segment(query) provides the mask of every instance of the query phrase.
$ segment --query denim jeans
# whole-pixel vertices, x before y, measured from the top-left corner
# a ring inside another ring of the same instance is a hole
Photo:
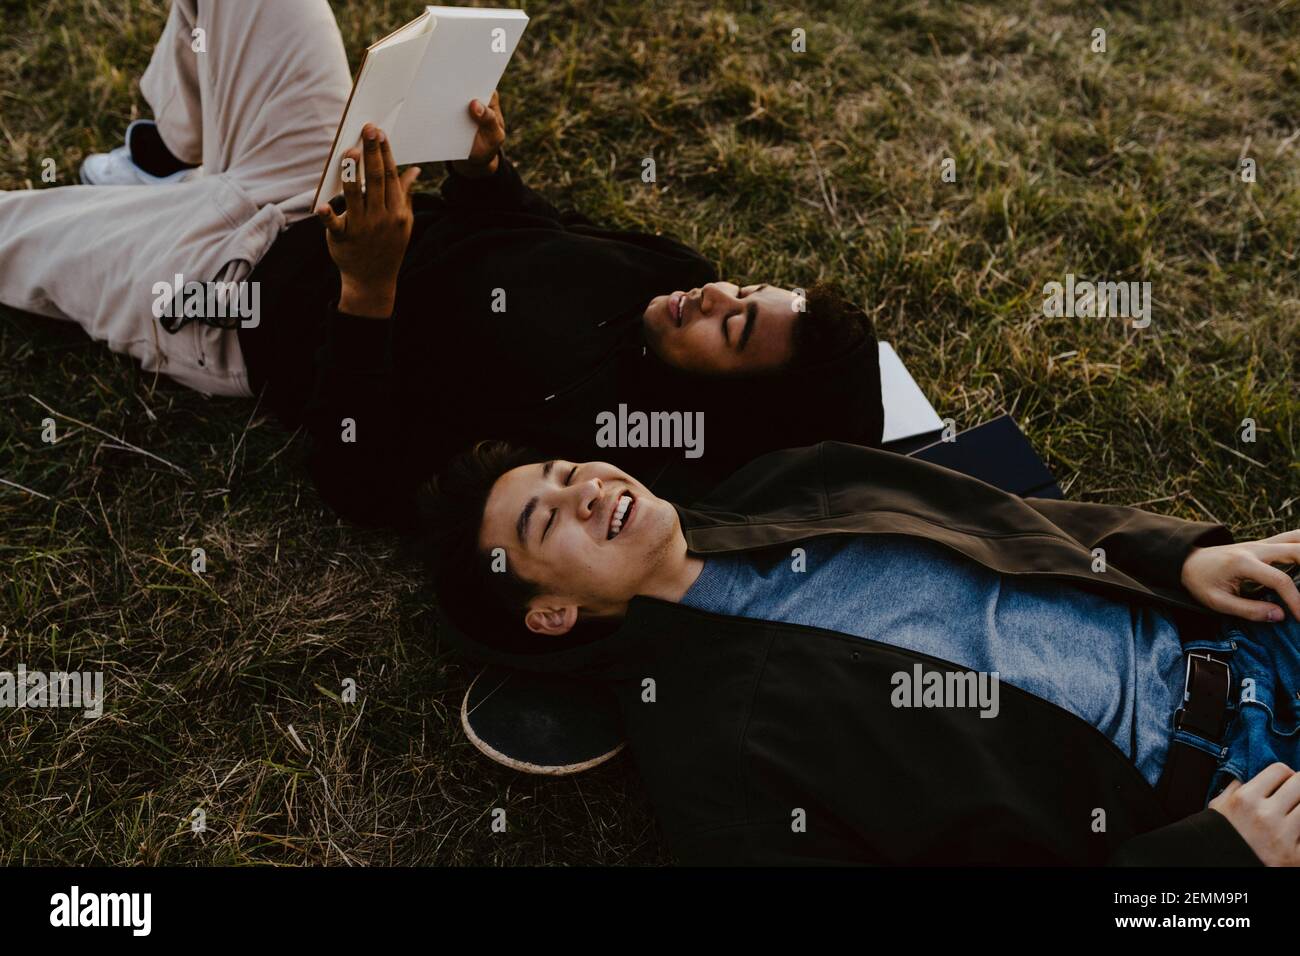
[[[1218,639],[1187,642],[1186,651],[1209,649],[1230,654],[1229,716],[1224,741],[1221,745],[1185,731],[1174,731],[1175,738],[1221,758],[1207,795],[1206,804],[1235,778],[1245,782],[1276,761],[1300,771],[1300,622],[1284,607],[1283,621],[1263,623],[1223,617]],[[1282,607],[1276,595],[1267,591],[1267,598]]]

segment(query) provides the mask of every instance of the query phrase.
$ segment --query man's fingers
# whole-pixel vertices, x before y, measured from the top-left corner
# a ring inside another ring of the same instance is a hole
[[[478,128],[477,138],[481,140],[489,139],[496,127],[496,119],[491,109],[486,107],[477,99],[471,102],[471,116]]]
[[[421,174],[421,169],[417,166],[412,166],[403,172],[400,178],[400,183],[403,194],[409,203],[412,197],[412,186]]]
[[[1294,775],[1294,771],[1284,763],[1276,762],[1266,767],[1248,781],[1246,785],[1249,795],[1260,798],[1269,797]]]
[[[362,211],[364,207],[364,200],[361,183],[361,152],[355,147],[345,153],[342,161],[343,169],[342,173],[343,189],[348,211]]]
[[[494,127],[504,138],[504,118],[501,110],[498,92],[494,91],[491,98],[490,107]]]
[[[403,196],[397,194],[397,187],[399,176],[396,164],[393,157],[391,146],[387,136],[381,132],[380,149],[384,172],[385,186],[385,204],[400,202]]]
[[[483,108],[480,101],[473,101],[473,106],[482,108],[475,118],[479,128],[476,145],[482,144],[484,156],[494,155],[501,147],[505,140],[505,133],[504,122],[499,111],[499,96],[494,92],[490,107]]]
[[[1300,589],[1296,589],[1296,584],[1288,573],[1268,562],[1288,563],[1300,557],[1290,545],[1261,545],[1256,552],[1258,556],[1245,573],[1252,581],[1276,592],[1296,620],[1300,620]]]
[[[1253,554],[1262,560],[1275,564],[1288,564],[1293,563],[1300,564],[1300,542],[1278,541],[1271,539],[1250,543]]]
[[[1281,599],[1296,619],[1300,620],[1300,591],[1290,576],[1280,569],[1261,561],[1259,568],[1250,576],[1260,584],[1271,588]]]
[[[1290,777],[1284,780],[1282,784],[1273,795],[1273,799],[1277,800],[1283,813],[1296,817],[1295,812],[1300,805],[1300,773],[1293,773]],[[1292,819],[1293,826],[1297,825],[1296,820]],[[1300,836],[1299,831],[1296,836]]]
[[[316,210],[316,214],[328,232],[333,235],[340,236],[345,232],[345,221],[344,216],[336,215],[329,203],[324,203]]]
[[[1228,591],[1215,589],[1213,598],[1204,602],[1213,610],[1246,620],[1261,622],[1270,622],[1272,614],[1278,610],[1277,605],[1265,600],[1253,600],[1240,597]]]
[[[472,118],[479,127],[481,132],[492,132],[503,126],[498,107],[498,98],[494,92],[491,105],[487,106],[477,99],[471,101],[470,109]]]
[[[383,160],[381,153],[378,128],[368,123],[363,129],[364,162],[366,185],[365,201],[368,209],[382,210],[385,205],[385,182]]]

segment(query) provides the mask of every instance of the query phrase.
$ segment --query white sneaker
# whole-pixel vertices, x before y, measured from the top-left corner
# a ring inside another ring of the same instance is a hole
[[[81,183],[89,185],[158,185],[179,183],[202,175],[201,168],[184,169],[163,178],[147,173],[133,162],[129,146],[125,145],[108,152],[92,154],[85,159],[80,169]],[[136,120],[129,125],[123,141],[129,143],[132,131],[138,125],[147,123],[152,125],[152,120]]]

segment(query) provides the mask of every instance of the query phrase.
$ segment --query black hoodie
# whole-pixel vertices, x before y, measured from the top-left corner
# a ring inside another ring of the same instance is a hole
[[[642,314],[652,297],[716,280],[716,269],[701,255],[666,236],[602,229],[578,213],[561,213],[525,185],[504,155],[495,174],[478,180],[449,174],[439,196],[415,195],[416,222],[399,275],[394,316],[386,321],[338,314],[339,277],[317,219],[304,220],[283,233],[250,278],[261,282],[263,320],[256,329],[239,329],[240,342],[255,390],[265,386],[267,403],[289,426],[305,425],[311,437],[311,473],[322,495],[345,519],[411,530],[416,522],[415,490],[453,455],[481,438],[499,438],[572,460],[608,460],[645,478],[657,492],[686,497],[703,491],[744,461],[771,449],[828,438],[878,445],[883,423],[876,344],[873,338],[837,360],[791,373],[743,379],[709,378],[681,373],[658,360],[642,339]],[[597,447],[597,413],[618,411],[620,403],[635,411],[705,412],[704,456],[687,460],[682,448],[622,449]]]

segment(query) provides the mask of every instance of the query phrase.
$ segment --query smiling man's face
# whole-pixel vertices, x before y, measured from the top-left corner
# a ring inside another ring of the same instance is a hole
[[[664,362],[682,370],[713,375],[742,375],[775,371],[790,363],[794,353],[794,325],[800,314],[795,311],[793,291],[765,284],[741,287],[728,282],[714,282],[695,289],[657,296],[649,303],[642,320],[648,344]]]
[[[486,503],[479,538],[480,551],[489,555],[494,548],[505,548],[508,566],[518,575],[539,589],[525,616],[525,624],[537,634],[564,634],[576,623],[578,613],[593,617],[618,617],[634,595],[654,592],[654,582],[668,572],[674,558],[685,558],[685,542],[675,508],[613,465],[599,462],[577,463],[557,460],[514,468],[496,481]]]

